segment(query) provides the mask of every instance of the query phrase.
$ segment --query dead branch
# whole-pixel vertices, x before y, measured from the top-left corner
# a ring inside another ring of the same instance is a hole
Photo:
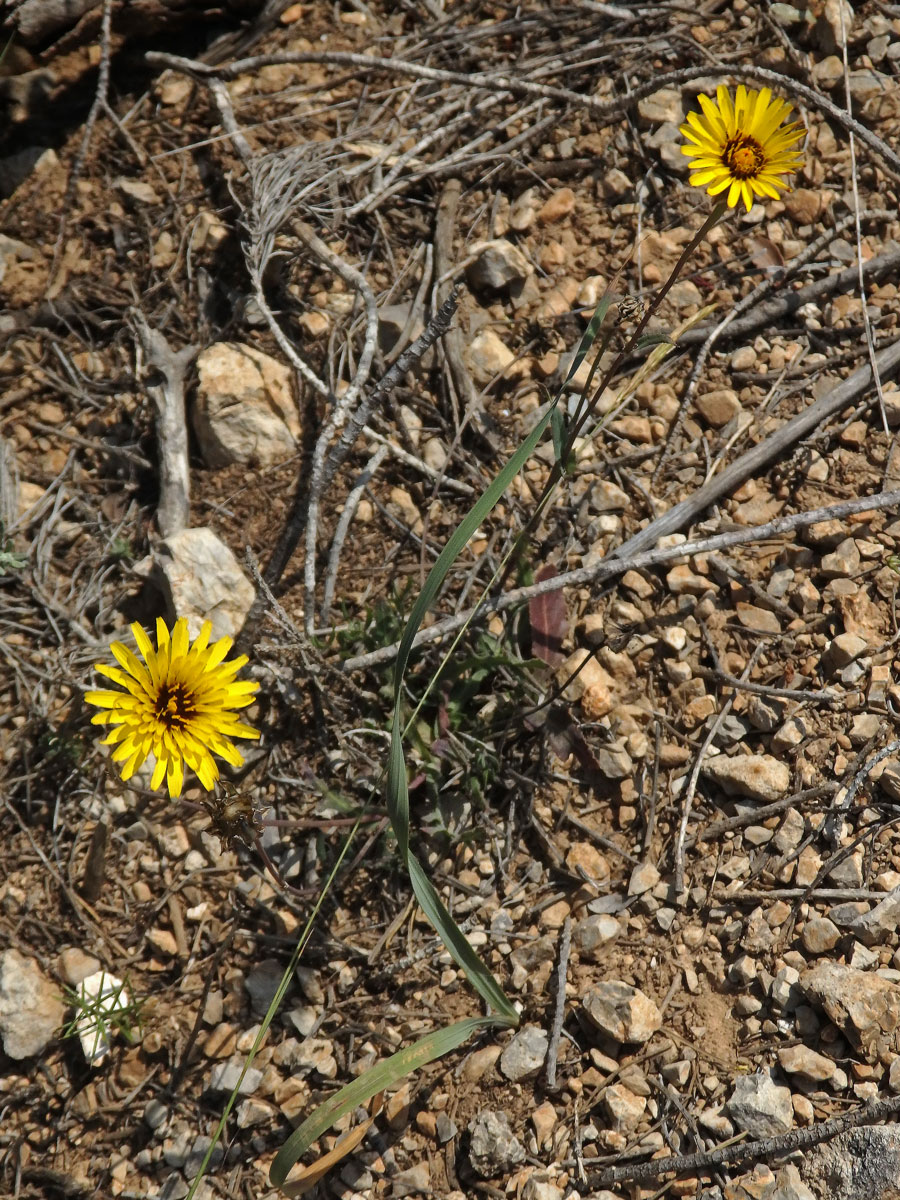
[[[667,1174],[701,1174],[713,1167],[725,1164],[734,1165],[752,1161],[765,1162],[826,1141],[849,1129],[876,1124],[900,1113],[900,1097],[896,1096],[866,1105],[854,1112],[785,1134],[753,1142],[747,1142],[697,1154],[672,1156],[640,1164],[627,1164],[588,1174],[586,1183],[579,1190],[598,1190],[623,1182],[640,1183]]]
[[[703,554],[784,535],[824,520],[842,519],[861,512],[900,507],[900,489],[839,503],[777,519],[762,525],[735,530],[706,539],[639,553],[627,558],[618,558],[621,548],[595,565],[560,574],[535,584],[513,589],[499,596],[486,598],[477,605],[438,622],[419,632],[412,644],[416,646],[438,640],[456,632],[466,624],[518,606],[542,594],[565,587],[604,582],[631,569],[640,570],[660,565],[677,557]],[[344,671],[359,670],[394,660],[399,642],[370,653],[347,660],[343,665]],[[638,535],[624,545],[637,541]]]
[[[163,375],[162,385],[148,385],[148,391],[157,408],[157,440],[159,448],[159,472],[160,496],[156,520],[163,537],[169,537],[188,527],[190,523],[190,479],[188,459],[188,443],[184,391],[185,373],[199,351],[198,345],[188,345],[177,351],[172,350],[163,334],[158,329],[151,329],[141,313],[135,313],[133,318],[140,343],[150,365]]]
[[[249,73],[268,65],[312,62],[399,73],[418,78],[495,91],[499,88],[521,95],[530,95],[563,102],[590,111],[603,122],[616,119],[642,99],[663,87],[711,76],[710,65],[680,69],[656,76],[635,87],[625,96],[604,100],[563,88],[534,82],[501,73],[461,72],[446,71],[399,59],[340,52],[285,52],[242,59],[217,68],[173,55],[148,51],[147,62],[204,77],[216,72],[223,78]],[[822,94],[790,77],[769,69],[746,64],[730,63],[721,68],[722,76],[759,81],[803,101],[838,123],[873,151],[893,178],[900,179],[900,154],[870,130]]]

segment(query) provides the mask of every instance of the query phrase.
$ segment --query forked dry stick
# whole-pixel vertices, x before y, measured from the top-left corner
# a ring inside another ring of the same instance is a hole
[[[689,498],[674,506],[593,566],[582,568],[483,600],[479,605],[435,623],[417,634],[414,646],[433,641],[456,632],[470,622],[512,608],[542,594],[567,586],[606,582],[627,570],[655,566],[681,554],[707,553],[791,532],[826,519],[840,519],[862,511],[900,507],[900,490],[839,503],[691,543],[661,550],[650,550],[660,538],[689,526],[701,513],[784,453],[791,446],[866,393],[873,382],[868,363],[714,477]],[[355,670],[394,660],[398,643],[346,661],[344,670]],[[882,380],[900,372],[900,340],[877,356]]]

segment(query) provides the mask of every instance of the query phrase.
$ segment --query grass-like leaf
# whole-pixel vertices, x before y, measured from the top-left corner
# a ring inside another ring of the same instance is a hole
[[[277,1188],[282,1186],[291,1168],[312,1144],[340,1118],[366,1102],[380,1091],[392,1088],[408,1075],[455,1049],[476,1032],[496,1024],[491,1016],[467,1019],[431,1033],[372,1067],[317,1108],[293,1133],[278,1152],[270,1170],[270,1180]]]

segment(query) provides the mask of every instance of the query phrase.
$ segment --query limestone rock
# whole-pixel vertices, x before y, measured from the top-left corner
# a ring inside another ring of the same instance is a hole
[[[11,948],[0,955],[0,1035],[5,1053],[11,1058],[18,1060],[40,1054],[61,1028],[66,1010],[58,986],[45,976],[36,961]]]
[[[738,755],[731,757],[720,755],[704,764],[704,773],[717,784],[730,796],[741,796],[772,803],[786,793],[790,783],[791,773],[787,764],[769,755]]]
[[[567,658],[557,670],[557,678],[561,685],[565,684],[565,697],[571,700],[580,700],[586,716],[591,720],[597,720],[609,713],[613,706],[613,696],[615,681],[590,652],[580,648]]]
[[[676,88],[662,88],[638,102],[638,112],[642,122],[646,125],[650,125],[665,122],[678,123],[683,120],[683,111],[680,91]]]
[[[222,342],[209,347],[200,354],[197,361],[199,380],[196,400],[193,410],[193,424],[204,460],[209,467],[220,468],[235,463],[273,464],[284,460],[297,452],[301,429],[292,393],[291,372],[284,364],[248,345]]]
[[[537,219],[540,224],[547,224],[555,222],[571,214],[575,208],[575,194],[571,188],[565,187],[555,190],[541,207],[537,214]]]
[[[785,208],[788,215],[794,222],[800,225],[812,224],[821,216],[825,208],[824,199],[821,189],[796,188],[785,195]]]
[[[894,889],[872,909],[852,923],[849,931],[867,946],[879,945],[887,941],[897,930],[900,920],[900,887]]]
[[[698,396],[696,400],[696,408],[705,421],[714,428],[720,428],[724,426],[741,412],[741,406],[737,393],[731,389],[725,388],[713,390]]]
[[[662,1019],[657,1005],[640,990],[620,981],[607,981],[599,984],[585,994],[582,1002],[585,1012],[602,1032],[622,1043],[645,1043],[659,1029]]]
[[[187,617],[191,638],[196,637],[206,619],[212,623],[212,641],[225,636],[235,637],[243,624],[255,596],[254,588],[242,571],[234,554],[209,528],[202,527],[184,530],[166,539],[154,560],[153,573],[163,593],[170,616]]]
[[[786,1133],[792,1128],[793,1114],[790,1089],[776,1084],[767,1071],[738,1077],[731,1097],[725,1106],[728,1113],[738,1127],[748,1132],[752,1139],[760,1139]]]
[[[584,959],[596,961],[601,951],[621,934],[622,930],[618,921],[610,914],[596,914],[584,917],[576,923],[573,929],[573,941]]]
[[[509,215],[509,225],[515,232],[525,232],[531,228],[537,218],[538,206],[538,192],[536,188],[531,187],[521,194],[512,204]]]
[[[626,1133],[636,1128],[644,1114],[646,1103],[644,1098],[636,1095],[621,1083],[614,1083],[604,1093],[602,1102],[610,1121],[611,1128],[619,1132]]]
[[[788,1164],[776,1173],[776,1189],[771,1194],[771,1200],[817,1200],[810,1188],[803,1182],[798,1167],[792,1164]]]
[[[229,1093],[237,1086],[239,1095],[244,1096],[252,1095],[259,1087],[262,1081],[263,1073],[260,1069],[253,1067],[248,1068],[242,1080],[238,1085],[244,1065],[243,1059],[239,1056],[222,1063],[218,1063],[213,1067],[207,1089],[210,1093]]]
[[[627,891],[629,896],[641,895],[655,887],[659,882],[661,877],[657,868],[652,863],[646,862],[637,864],[633,869],[629,882]]]
[[[834,948],[840,939],[841,935],[836,925],[828,917],[814,917],[806,922],[801,935],[801,939],[804,949],[809,953],[815,955],[825,953]]]
[[[816,1081],[828,1081],[835,1075],[836,1064],[830,1059],[804,1045],[797,1045],[778,1050],[778,1060],[782,1070],[791,1075],[801,1075],[808,1079]]]
[[[105,1059],[110,1047],[110,1030],[116,1027],[116,1014],[128,1008],[131,998],[124,981],[101,969],[85,977],[80,983],[78,991],[85,1009],[76,1024],[76,1029],[86,1061],[92,1066],[97,1066]]]
[[[513,1083],[537,1077],[546,1057],[549,1042],[548,1035],[537,1026],[525,1026],[516,1033],[502,1052],[499,1063],[501,1073]]]
[[[498,1110],[484,1110],[471,1121],[468,1127],[470,1138],[469,1156],[472,1167],[481,1178],[493,1178],[524,1161],[525,1155],[524,1147],[513,1134],[507,1114]]]

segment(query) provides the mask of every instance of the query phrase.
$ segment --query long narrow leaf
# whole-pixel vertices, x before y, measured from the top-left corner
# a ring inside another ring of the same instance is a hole
[[[487,1003],[498,1009],[506,1021],[516,1020],[515,1011],[492,976],[482,964],[444,907],[435,907],[436,895],[409,851],[409,798],[405,759],[403,755],[401,705],[403,681],[415,636],[455,560],[535,450],[549,424],[557,401],[553,402],[543,417],[485,490],[451,536],[431,570],[413,606],[399,645],[394,674],[393,709],[386,795],[388,812],[403,862],[412,877],[418,879],[422,895],[417,897],[431,920],[437,915],[441,926],[439,930],[452,956],[466,974],[471,984]]]
[[[380,1091],[393,1087],[406,1076],[456,1048],[475,1032],[499,1024],[493,1016],[467,1019],[431,1033],[379,1063],[342,1088],[312,1113],[284,1143],[272,1164],[269,1177],[274,1186],[281,1187],[292,1167],[313,1143],[340,1118],[368,1100]]]
[[[574,377],[595,340],[613,300],[612,294],[607,294],[601,298],[589,323],[584,333],[566,378],[566,382]]]
[[[440,899],[416,857],[411,854],[408,860],[409,873],[414,892],[422,910],[440,935],[445,945],[456,961],[464,970],[469,981],[486,1002],[494,1008],[502,1019],[499,1023],[505,1025],[517,1025],[519,1019],[518,1014],[493,976],[476,953]]]

